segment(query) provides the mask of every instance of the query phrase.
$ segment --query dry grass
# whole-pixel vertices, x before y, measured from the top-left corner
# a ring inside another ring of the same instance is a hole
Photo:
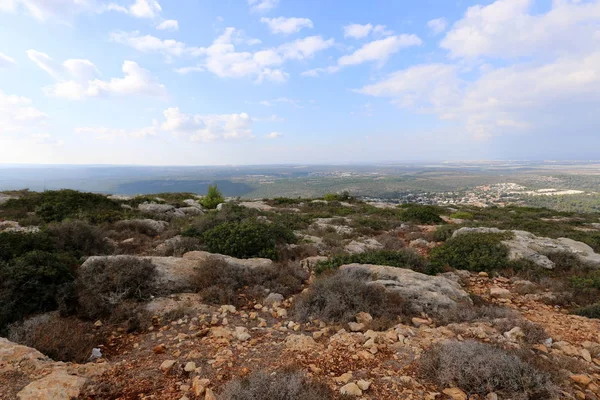
[[[426,351],[419,362],[419,372],[422,377],[431,381],[441,388],[450,387],[459,387],[471,395],[485,396],[488,392],[495,392],[502,398],[510,398],[514,400],[547,400],[556,398],[556,390],[550,375],[524,360],[516,354],[493,346],[472,341],[457,342],[453,341],[435,345]]]
[[[324,400],[333,399],[333,394],[327,385],[309,379],[305,374],[300,371],[279,371],[271,373],[261,370],[253,373],[246,377],[234,379],[227,384],[218,398],[222,400],[315,400]]]

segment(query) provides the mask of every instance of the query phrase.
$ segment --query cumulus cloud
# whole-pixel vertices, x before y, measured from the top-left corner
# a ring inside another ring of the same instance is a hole
[[[422,44],[421,39],[415,35],[402,35],[398,36],[393,36],[371,42],[366,44],[352,54],[341,57],[337,63],[341,66],[360,64],[366,62],[371,62],[375,61],[381,63],[385,63],[391,55],[397,52],[403,48],[414,46],[418,46]]]
[[[386,36],[393,35],[393,32],[387,29],[385,25],[379,25],[373,26],[371,23],[362,25],[360,24],[351,24],[344,27],[344,38],[350,38],[359,39],[367,37],[368,35],[372,33],[376,36]]]
[[[288,60],[303,60],[312,58],[317,53],[334,45],[334,39],[325,40],[320,36],[310,36],[287,43],[275,48],[269,48],[256,51],[238,51],[235,45],[245,41],[249,45],[247,39],[241,39],[235,28],[227,28],[223,34],[214,40],[211,46],[198,49],[195,54],[203,57],[203,62],[195,66],[190,66],[176,69],[180,74],[199,71],[207,71],[223,78],[241,78],[248,77],[254,79],[258,83],[265,81],[280,82],[286,81],[290,75],[280,67]]]
[[[110,38],[115,42],[129,46],[141,52],[149,53],[154,52],[158,52],[169,56],[198,55],[203,51],[199,48],[195,47],[190,47],[183,43],[178,41],[169,39],[163,40],[151,35],[141,35],[139,31],[127,32],[121,31],[117,31],[110,34]]]
[[[312,69],[302,72],[301,75],[307,77],[316,77],[324,73],[336,73],[343,67],[361,64],[368,62],[375,62],[380,66],[386,63],[390,56],[405,48],[413,46],[418,46],[422,44],[421,39],[415,35],[408,35],[404,34],[397,36],[392,36],[367,43],[357,50],[350,54],[339,58],[337,64],[329,67]]]
[[[165,119],[161,126],[161,129],[177,136],[186,137],[193,141],[213,141],[221,139],[242,139],[254,137],[252,129],[253,125],[253,120],[247,113],[214,115],[187,114],[180,111],[177,107],[165,109],[163,114]]]
[[[114,96],[126,96],[141,95],[161,97],[166,97],[166,88],[156,80],[148,71],[140,67],[135,61],[124,61],[122,68],[125,77],[119,78],[112,78],[107,81],[98,79],[100,73],[94,64],[90,60],[71,59],[59,64],[46,54],[35,50],[30,50],[26,52],[32,61],[57,81],[55,84],[45,87],[44,92],[49,96],[75,100],[80,100],[93,97]]]
[[[600,44],[600,35],[598,35],[598,23],[600,19],[600,1],[557,0],[552,2],[551,9],[545,13],[533,13],[534,0],[498,0],[487,6],[478,5],[469,8],[463,18],[454,24],[441,43],[441,47],[448,50],[453,57],[481,57],[506,58],[557,55],[596,50]]]
[[[11,68],[17,65],[14,59],[0,52],[0,69],[5,68]]]
[[[40,21],[44,21],[52,19],[65,22],[77,15],[83,13],[94,14],[98,14],[109,11],[121,12],[137,18],[155,18],[161,13],[161,5],[155,0],[136,0],[128,6],[115,3],[107,3],[101,0],[0,0],[0,12],[23,12]]]
[[[580,113],[589,107],[600,107],[600,75],[598,69],[600,53],[596,52],[585,56],[562,57],[550,63],[516,65],[486,70],[474,81],[466,80],[457,66],[446,64],[428,64],[416,66],[393,73],[381,81],[361,88],[358,92],[372,96],[387,97],[400,107],[436,114],[440,119],[452,120],[462,124],[473,137],[484,138],[510,131],[549,128],[554,124],[572,120],[574,114]]]
[[[156,29],[161,30],[177,31],[179,29],[179,25],[177,20],[166,20],[156,26]]]
[[[11,134],[36,133],[47,125],[48,115],[35,107],[31,99],[25,97],[7,94],[0,89],[0,134]]]
[[[427,25],[428,27],[434,35],[438,35],[442,33],[446,30],[448,23],[446,19],[444,18],[437,18],[439,19],[435,19],[428,21]]]
[[[281,137],[282,135],[282,133],[278,132],[272,132],[268,134],[265,136],[269,139],[276,139]]]
[[[279,3],[279,0],[248,0],[248,3],[251,9],[251,11],[260,13],[268,11],[277,7]]]
[[[287,18],[283,17],[271,18],[267,18],[263,17],[260,21],[268,26],[271,32],[275,34],[290,34],[299,32],[303,28],[313,28],[313,24],[311,20],[306,18]]]

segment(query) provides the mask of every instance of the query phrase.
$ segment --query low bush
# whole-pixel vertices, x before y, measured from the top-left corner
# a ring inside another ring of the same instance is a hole
[[[442,388],[449,387],[459,387],[470,395],[484,396],[491,392],[496,392],[501,398],[524,399],[549,399],[556,398],[555,388],[550,375],[542,371],[521,358],[517,354],[486,344],[470,341],[458,342],[452,341],[433,346],[424,353],[419,362],[419,375]]]
[[[210,209],[214,209],[220,204],[224,202],[224,198],[221,193],[218,189],[216,184],[212,185],[209,185],[206,196],[199,200],[203,207]]]
[[[600,319],[600,303],[596,303],[590,305],[573,310],[573,314],[574,314],[590,318]]]
[[[325,261],[319,262],[315,268],[315,273],[321,273],[328,270],[333,270],[338,268],[343,265],[355,263],[362,264],[382,265],[410,269],[423,273],[434,274],[441,271],[433,268],[424,258],[414,251],[410,249],[401,249],[397,251],[383,250],[375,250],[357,254],[349,254],[333,256],[329,260]]]
[[[500,242],[505,238],[505,234],[487,233],[470,233],[457,236],[448,240],[442,245],[433,249],[430,254],[430,262],[435,266],[439,268],[447,266],[457,269],[461,269],[476,272],[486,271],[489,272],[509,267],[509,248]]]
[[[290,370],[278,371],[272,373],[262,370],[253,373],[245,377],[237,378],[226,384],[222,392],[218,398],[222,400],[260,400],[264,399],[275,400],[328,400],[334,398],[330,388],[325,384],[317,382],[309,378],[303,372]]]
[[[454,219],[471,220],[475,217],[474,216],[472,213],[464,211],[459,211],[450,215],[450,217]]]
[[[0,261],[8,262],[14,258],[22,256],[27,253],[33,251],[38,251],[51,252],[55,250],[54,244],[50,236],[46,232],[31,233],[9,232],[0,232]]]
[[[157,221],[149,219],[133,219],[129,220],[125,220],[119,221],[114,224],[114,228],[119,231],[126,231],[133,232],[151,237],[156,236],[160,233],[165,229],[165,223],[161,221]]]
[[[183,230],[182,235],[190,237],[194,237],[202,239],[204,233],[220,225],[227,223],[240,222],[244,220],[257,217],[262,214],[257,210],[244,207],[231,203],[225,203],[222,209],[217,212],[209,212],[196,218]]]
[[[353,198],[347,191],[343,191],[345,192],[337,193],[329,193],[325,194],[324,199],[326,201],[335,202],[333,201],[342,202],[348,202],[354,199]]]
[[[366,312],[372,315],[375,320],[390,322],[388,324],[378,323],[382,328],[396,324],[400,318],[409,316],[404,298],[393,292],[387,292],[383,286],[370,284],[359,276],[339,271],[335,273],[321,277],[312,283],[308,290],[296,298],[294,308],[294,313],[298,320],[305,322],[316,319],[331,323],[345,323],[353,321],[357,313]]]
[[[36,349],[56,361],[84,363],[89,360],[93,349],[104,343],[104,339],[91,323],[78,320],[77,318],[62,318],[52,315],[47,318],[32,322],[26,321],[22,324],[11,327],[9,334],[10,340]]]
[[[215,304],[223,304],[242,305],[249,300],[262,301],[268,292],[278,293],[286,297],[298,292],[302,289],[302,284],[307,278],[306,273],[299,268],[292,265],[265,267],[259,267],[251,269],[231,265],[224,261],[217,258],[211,258],[198,266],[192,284],[202,296],[205,302]]]
[[[525,342],[531,344],[538,344],[543,342],[550,337],[541,325],[516,316],[511,318],[505,318],[494,321],[493,326],[501,333],[507,332],[516,327],[520,327],[524,335]]]
[[[102,255],[111,253],[112,247],[106,239],[103,231],[99,228],[83,221],[73,220],[75,221],[65,221],[50,225],[48,231],[56,248],[60,251],[69,253],[76,257]]]
[[[447,225],[443,225],[439,227],[434,231],[433,236],[433,240],[437,242],[444,242],[451,238],[454,232],[455,231],[461,227],[460,225],[449,224]]]
[[[239,222],[235,222],[222,224],[205,232],[202,239],[204,244],[209,252],[223,254],[239,258],[248,258],[259,257],[264,258],[277,259],[277,253],[276,248],[278,244],[287,243],[292,243],[296,241],[293,231],[287,227],[279,224],[267,223],[250,219]]]
[[[69,255],[39,251],[32,251],[14,259],[8,263],[0,262],[0,317],[0,333],[4,330],[7,324],[21,319],[32,314],[55,310],[58,308],[59,296],[63,288],[73,282],[75,268],[78,262]]]
[[[404,220],[416,223],[427,224],[439,224],[444,222],[440,216],[443,210],[440,207],[428,205],[410,204],[405,204],[400,207],[402,211],[401,216]]]
[[[79,268],[75,283],[81,315],[87,318],[95,318],[108,315],[120,304],[127,300],[141,301],[148,300],[152,295],[156,294],[155,281],[157,274],[156,268],[149,260],[126,256],[120,256],[111,258],[90,260],[83,266]]]

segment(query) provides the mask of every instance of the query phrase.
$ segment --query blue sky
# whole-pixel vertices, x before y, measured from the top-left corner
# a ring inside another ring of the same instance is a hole
[[[150,164],[171,165],[380,162],[415,160],[542,159],[598,159],[600,146],[600,0],[423,0],[419,1],[265,0],[0,0],[0,163]]]

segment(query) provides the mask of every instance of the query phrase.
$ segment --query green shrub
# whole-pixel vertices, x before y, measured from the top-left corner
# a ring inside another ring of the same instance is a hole
[[[451,238],[454,232],[455,231],[461,227],[460,225],[446,224],[448,225],[443,225],[439,226],[433,234],[433,240],[438,241],[436,242],[446,241]]]
[[[251,219],[249,219],[239,222],[225,223],[217,226],[205,232],[203,236],[203,242],[209,252],[223,254],[239,258],[251,258],[256,257],[276,259],[277,255],[276,247],[278,243],[286,242],[291,243],[295,241],[295,237],[292,230],[282,225],[270,223],[270,224]]]
[[[401,216],[404,220],[417,223],[426,224],[435,224],[444,223],[440,216],[443,210],[439,207],[429,205],[409,204],[405,204],[401,206],[402,213]]]
[[[459,342],[453,341],[434,345],[424,353],[419,362],[419,375],[442,388],[449,387],[459,387],[469,395],[485,396],[490,392],[496,392],[500,398],[514,398],[535,400],[556,398],[555,388],[550,375],[540,370],[514,353],[486,344],[470,341]]]
[[[441,268],[448,266],[457,269],[467,270],[476,272],[485,271],[489,272],[509,267],[509,248],[500,242],[507,237],[503,234],[487,233],[470,233],[460,235],[450,239],[440,246],[433,249],[430,254],[430,262],[436,267]]]
[[[474,215],[472,213],[464,211],[458,211],[458,212],[451,214],[450,217],[454,219],[470,220],[474,219]]]
[[[194,237],[202,239],[205,232],[225,223],[240,222],[246,219],[255,218],[262,214],[257,210],[244,207],[231,203],[226,203],[220,211],[216,212],[215,211],[207,213],[194,219],[193,222],[182,231],[182,236]]]
[[[573,313],[574,314],[582,316],[589,318],[600,319],[600,303],[596,303],[591,305],[579,308],[574,310]]]
[[[78,258],[84,256],[89,256],[109,254],[113,248],[105,238],[103,231],[99,228],[82,221],[75,220],[73,221],[64,221],[60,223],[56,223],[49,226],[48,231],[57,250],[69,253]]]
[[[329,260],[320,262],[315,266],[315,273],[321,273],[328,270],[336,269],[343,265],[355,263],[362,264],[382,265],[410,269],[420,272],[430,274],[434,274],[441,271],[432,267],[424,258],[414,251],[409,249],[402,249],[398,251],[382,250],[375,250],[357,254],[348,254],[332,256]]]
[[[143,301],[147,300],[156,293],[155,281],[157,276],[156,266],[149,260],[128,256],[119,256],[110,258],[100,258],[89,260],[79,268],[75,284],[81,315],[87,318],[93,318],[108,315],[126,300]]]
[[[221,193],[218,189],[216,184],[214,185],[209,185],[208,190],[206,196],[201,199],[200,202],[205,208],[210,209],[214,209],[220,204],[224,202],[224,198]]]
[[[22,256],[27,253],[33,251],[38,251],[51,252],[55,250],[54,244],[51,238],[48,234],[43,232],[35,233],[3,232],[0,232],[0,262],[3,261],[8,262],[14,258]]]
[[[347,202],[353,200],[352,196],[346,191],[344,191],[340,193],[328,193],[324,196],[324,200],[328,201]]]
[[[62,254],[50,253],[36,250],[15,258],[8,263],[0,263],[0,318],[0,331],[4,330],[7,324],[21,319],[31,314],[55,310],[58,306],[59,295],[64,287],[72,282],[74,278],[74,270],[77,263],[72,257]]]
[[[85,219],[95,223],[119,219],[124,212],[119,203],[99,194],[79,192],[74,190],[60,190],[56,191],[30,192],[25,196],[17,199],[11,199],[2,206],[3,215],[22,217],[30,212],[34,212],[46,222],[59,221],[69,218],[74,218]]]

